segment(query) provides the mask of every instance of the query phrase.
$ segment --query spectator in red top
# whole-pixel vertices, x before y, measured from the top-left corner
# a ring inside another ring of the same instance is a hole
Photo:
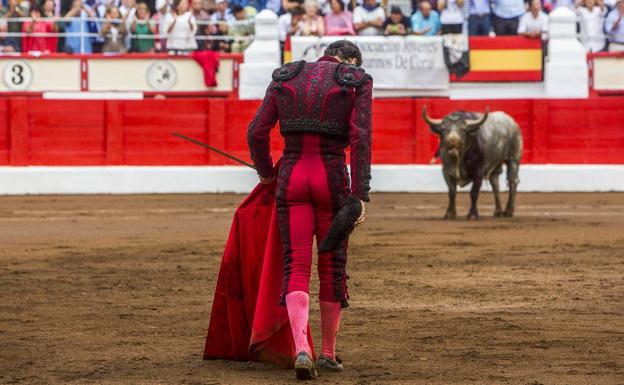
[[[50,37],[44,36],[34,36],[30,34],[53,33],[59,31],[55,21],[51,20],[41,20],[42,12],[37,7],[33,6],[30,11],[31,21],[27,21],[22,24],[22,32],[24,32],[23,40],[22,44],[23,48],[23,52],[31,52],[31,51],[48,53],[56,51],[56,41],[50,41]]]
[[[56,5],[54,0],[44,0],[42,4],[42,17],[47,18],[57,18],[58,16],[55,11]],[[58,36],[53,36],[46,38],[48,42],[49,52],[58,52],[58,44],[59,40]],[[53,23],[53,32],[60,32],[59,23],[52,19]]]

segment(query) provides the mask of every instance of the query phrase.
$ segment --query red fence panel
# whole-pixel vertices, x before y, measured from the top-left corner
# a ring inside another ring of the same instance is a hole
[[[10,106],[8,100],[5,99],[3,100],[0,99],[0,165],[5,165],[9,164],[10,160],[11,139],[10,130],[10,120],[8,119]]]
[[[174,137],[170,134],[176,131],[209,143],[248,161],[249,157],[246,141],[246,130],[260,102],[211,98],[128,101],[66,101],[25,98],[0,99],[0,164],[17,166],[34,165],[222,165],[235,163],[205,149]],[[521,127],[524,139],[523,163],[623,164],[624,157],[624,98],[596,98],[581,100],[478,100],[416,99],[403,98],[399,99],[375,99],[373,106],[373,162],[379,164],[428,164],[438,145],[438,138],[432,134],[421,116],[423,106],[427,106],[429,115],[438,118],[450,112],[461,109],[468,111],[501,110],[512,116]],[[274,159],[279,157],[283,146],[277,126],[271,134]]]

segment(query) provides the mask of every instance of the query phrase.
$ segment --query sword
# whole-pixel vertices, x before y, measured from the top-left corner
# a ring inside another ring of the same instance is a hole
[[[255,166],[237,157],[227,153],[221,150],[210,145],[189,137],[178,133],[173,131],[172,135],[203,147],[213,151],[227,158],[246,166],[255,170]]]

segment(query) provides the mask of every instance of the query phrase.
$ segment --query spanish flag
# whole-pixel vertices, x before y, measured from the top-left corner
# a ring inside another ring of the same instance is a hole
[[[471,82],[506,81],[542,81],[542,47],[540,39],[532,39],[521,36],[501,36],[496,38],[484,37],[470,37],[469,41],[470,51],[470,72],[460,80],[453,77],[453,81]]]
[[[285,42],[284,46],[283,59],[283,63],[288,63],[292,61],[292,57],[291,40],[290,36],[287,36]]]

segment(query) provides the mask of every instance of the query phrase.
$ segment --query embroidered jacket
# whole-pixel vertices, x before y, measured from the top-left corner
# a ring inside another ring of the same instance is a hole
[[[270,150],[270,131],[279,120],[280,131],[283,136],[293,133],[317,133],[334,137],[350,146],[351,192],[364,201],[368,201],[370,176],[372,115],[372,78],[361,68],[340,62],[333,57],[325,56],[316,61],[309,63],[302,61],[287,64],[275,70],[263,101],[248,129],[248,143],[252,159],[260,176],[268,177],[272,174],[273,166]]]

